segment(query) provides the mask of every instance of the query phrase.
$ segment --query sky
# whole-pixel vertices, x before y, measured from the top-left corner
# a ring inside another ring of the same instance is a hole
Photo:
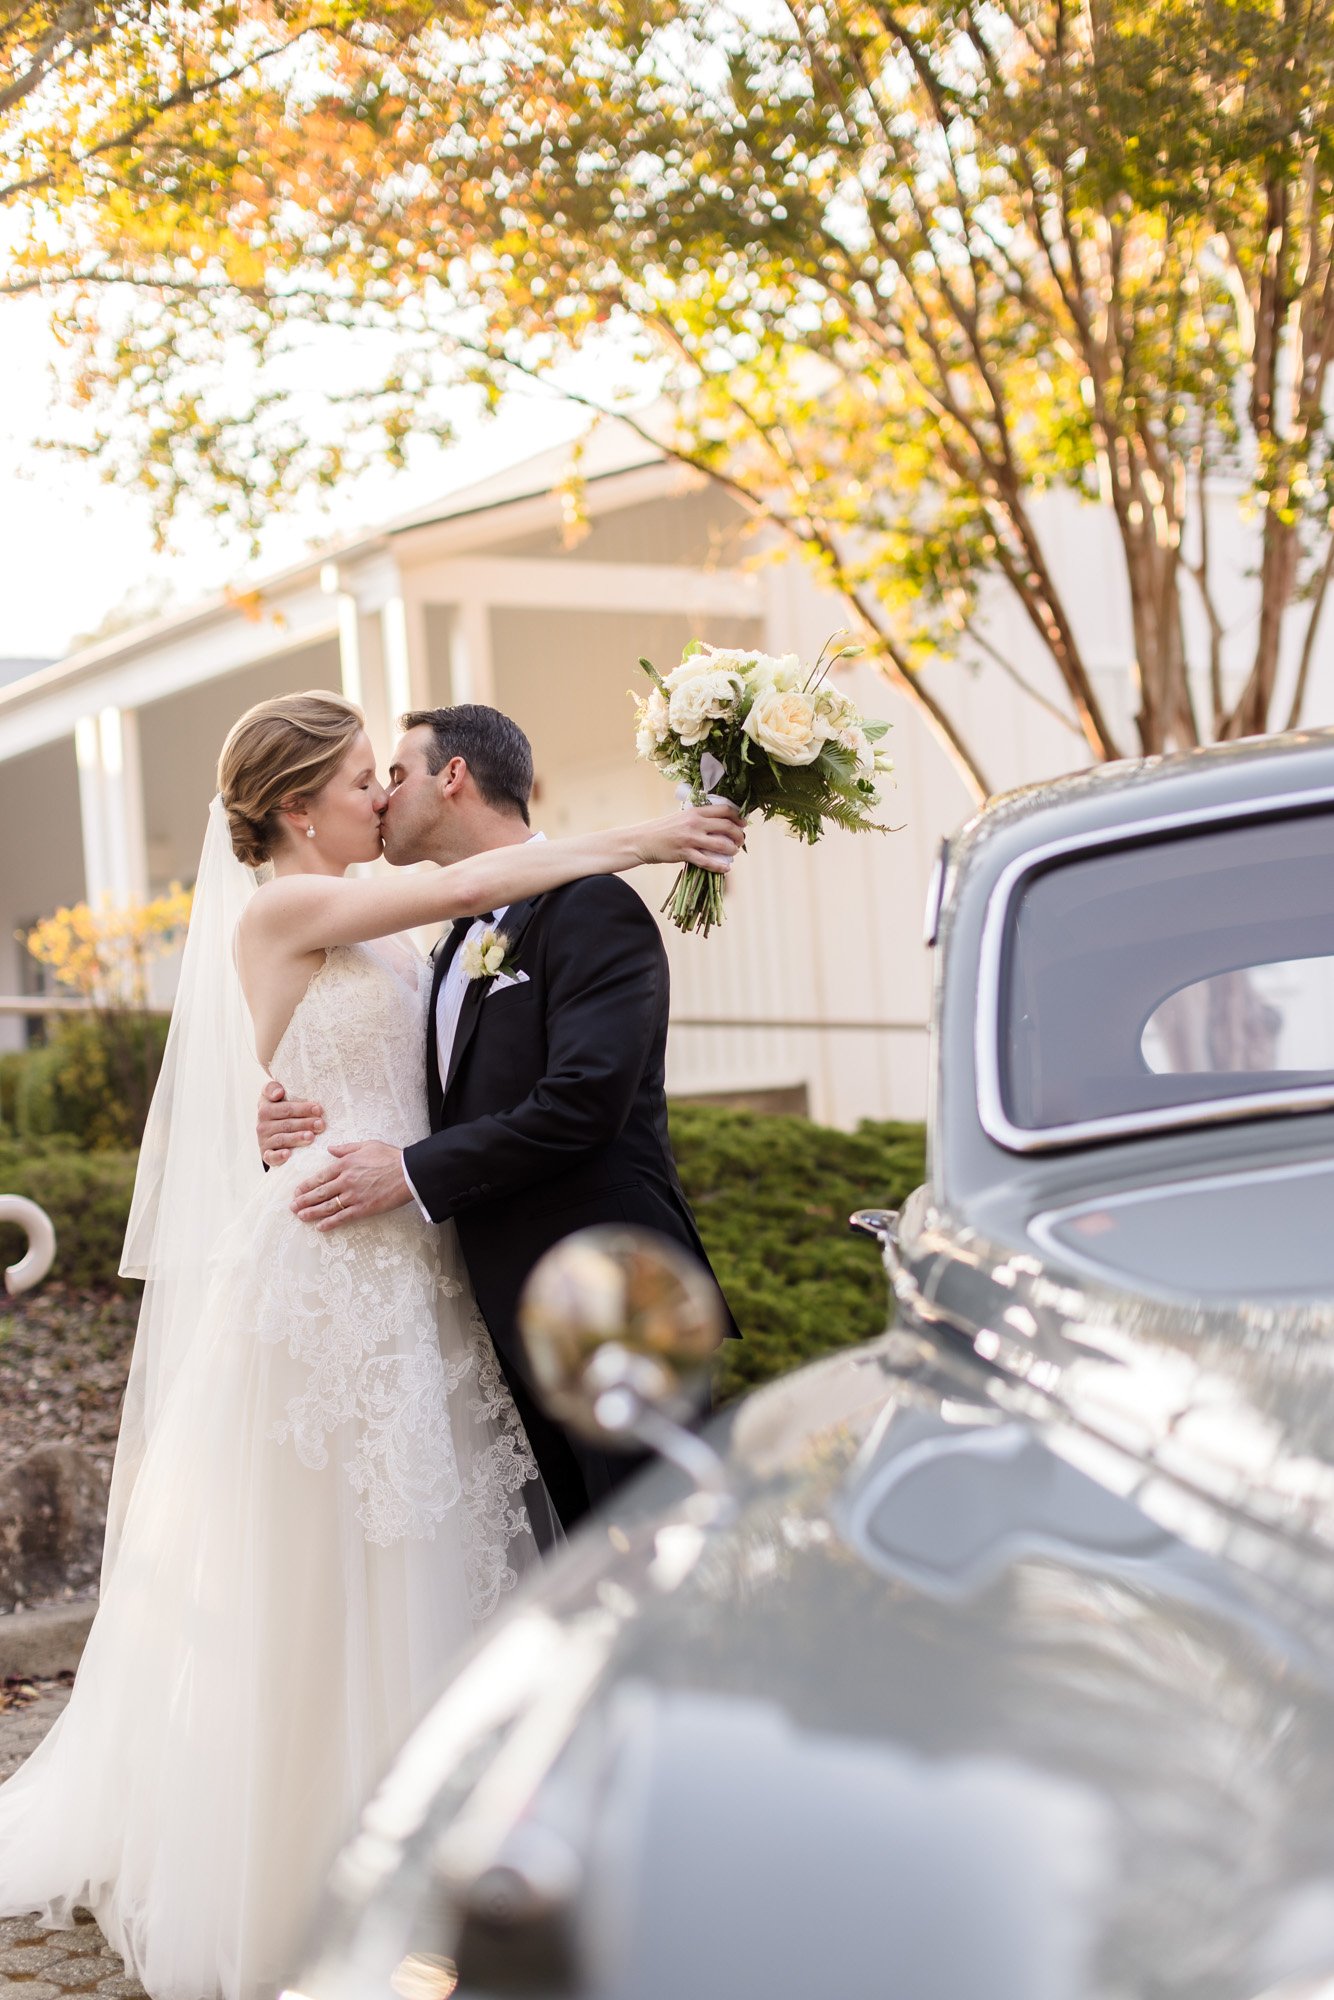
[[[423,451],[402,475],[371,475],[345,489],[329,512],[274,522],[254,571],[247,571],[245,554],[226,547],[213,525],[191,524],[178,534],[179,546],[166,556],[154,551],[146,502],[137,495],[102,483],[94,465],[38,447],[35,440],[54,431],[61,415],[53,399],[52,365],[57,351],[39,299],[0,302],[0,657],[57,658],[131,595],[148,616],[156,613],[159,594],[186,605],[244,577],[298,561],[315,542],[384,520],[580,433],[588,421],[584,413],[552,396],[517,395],[498,418],[483,424],[469,415],[466,393],[460,405],[460,442],[450,450]]]

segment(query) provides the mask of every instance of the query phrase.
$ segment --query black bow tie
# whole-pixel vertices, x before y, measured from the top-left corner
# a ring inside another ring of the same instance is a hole
[[[495,920],[495,912],[488,910],[470,916],[466,915],[458,917],[454,920],[456,924],[462,927],[465,932],[475,924],[479,922],[489,925],[493,924]]]

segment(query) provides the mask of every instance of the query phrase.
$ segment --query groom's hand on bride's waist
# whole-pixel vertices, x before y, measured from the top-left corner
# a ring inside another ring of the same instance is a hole
[[[282,1165],[296,1148],[309,1146],[324,1129],[323,1110],[319,1104],[289,1099],[283,1086],[275,1080],[270,1080],[263,1088],[259,1102],[256,1131],[258,1145],[264,1165],[271,1168]]]
[[[332,1146],[328,1149],[334,1165],[319,1176],[300,1185],[291,1205],[294,1215],[324,1231],[405,1205],[413,1198],[404,1177],[401,1150],[376,1140]]]

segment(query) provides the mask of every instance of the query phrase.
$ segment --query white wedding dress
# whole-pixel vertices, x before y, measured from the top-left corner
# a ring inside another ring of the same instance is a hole
[[[333,1852],[388,1758],[435,1691],[447,1665],[536,1556],[521,1493],[536,1468],[466,1280],[452,1230],[430,1226],[412,1205],[323,1234],[295,1219],[288,1204],[329,1143],[374,1136],[402,1146],[428,1130],[422,1063],[430,967],[400,942],[333,948],[294,1012],[271,1065],[294,1094],[324,1105],[324,1138],[264,1178],[253,1153],[255,1189],[213,1250],[204,1307],[135,1465],[118,1468],[103,1596],[67,1710],[26,1765],[0,1791],[0,1915],[33,1913],[59,1927],[83,1904],[155,2000],[259,2000],[280,1986]]]

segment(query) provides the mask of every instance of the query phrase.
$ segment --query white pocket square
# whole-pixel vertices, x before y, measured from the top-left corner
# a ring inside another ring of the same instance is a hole
[[[529,976],[525,971],[519,970],[515,975],[500,973],[494,975],[486,997],[490,997],[497,992],[513,986],[528,982]]]

